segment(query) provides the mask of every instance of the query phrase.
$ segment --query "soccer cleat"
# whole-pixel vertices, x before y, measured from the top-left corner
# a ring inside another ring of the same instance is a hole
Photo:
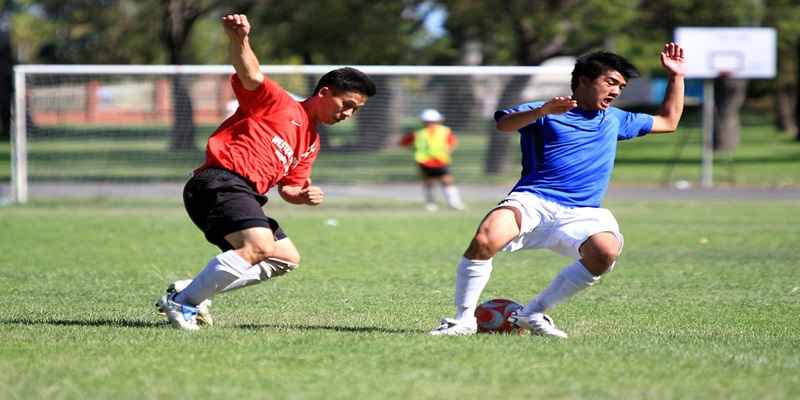
[[[196,306],[197,310],[198,310],[197,321],[199,325],[213,326],[213,318],[210,311],[210,308],[212,301],[211,299],[207,299],[202,302]]]
[[[210,309],[212,303],[212,299],[207,299],[194,307],[197,308],[197,321],[199,325],[213,326],[213,319]],[[174,293],[178,293],[188,286],[192,280],[190,279],[176,281],[170,284],[166,290],[166,294]],[[167,316],[160,305],[160,302],[156,302],[155,306],[158,310],[158,313],[163,316]]]
[[[520,315],[516,312],[514,312],[507,318],[508,322],[517,327],[529,330],[531,331],[533,335],[544,336],[552,336],[566,339],[568,336],[565,332],[559,329],[555,326],[551,317],[543,313],[534,313],[529,316],[524,316]]]
[[[456,202],[449,204],[449,207],[453,209],[458,211],[462,211],[466,209],[466,207],[463,203],[459,202]]]
[[[198,312],[196,307],[191,306],[179,303],[174,301],[174,297],[177,295],[177,291],[172,293],[166,293],[159,299],[158,304],[160,308],[164,313],[169,321],[175,328],[185,330],[198,330],[197,317]]]
[[[434,203],[426,203],[425,205],[425,209],[430,212],[434,212],[438,210],[438,205]]]
[[[430,331],[429,334],[435,336],[467,336],[475,334],[477,331],[477,326],[473,325],[465,324],[461,321],[449,318],[443,318],[441,322],[440,326]]]

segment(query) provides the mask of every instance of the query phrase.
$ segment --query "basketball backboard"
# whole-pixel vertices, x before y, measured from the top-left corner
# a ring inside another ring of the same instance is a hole
[[[712,79],[723,75],[733,78],[766,79],[775,77],[777,60],[777,35],[774,28],[751,27],[727,27],[723,28],[701,27],[678,27],[674,33],[675,41],[683,47],[687,68],[686,77]]]

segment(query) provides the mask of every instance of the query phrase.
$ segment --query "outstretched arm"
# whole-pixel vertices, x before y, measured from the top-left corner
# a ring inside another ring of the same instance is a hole
[[[562,114],[577,106],[577,102],[570,97],[566,96],[560,96],[549,100],[537,109],[509,114],[501,118],[496,125],[497,130],[503,132],[514,132],[532,123],[543,116],[550,114]]]
[[[250,25],[245,15],[241,14],[232,14],[222,17],[222,22],[225,32],[229,39],[229,55],[237,75],[244,88],[248,90],[254,90],[260,85],[264,78],[261,72],[259,62],[251,48],[249,42]]]
[[[672,132],[676,130],[683,112],[684,102],[684,75],[685,71],[684,56],[684,52],[681,46],[676,43],[666,43],[661,54],[661,61],[662,65],[668,73],[668,85],[666,90],[666,94],[659,111],[654,117],[652,128],[651,132],[657,133],[664,132]]]

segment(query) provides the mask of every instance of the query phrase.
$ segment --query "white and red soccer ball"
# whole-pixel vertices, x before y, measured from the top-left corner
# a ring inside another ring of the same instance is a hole
[[[522,310],[522,305],[507,299],[498,298],[489,300],[479,305],[474,313],[477,320],[478,332],[485,333],[520,334],[524,332],[507,321],[507,318],[515,311]]]

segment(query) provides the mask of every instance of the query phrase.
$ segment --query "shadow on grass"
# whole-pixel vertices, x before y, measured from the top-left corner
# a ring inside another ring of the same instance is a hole
[[[421,333],[420,331],[403,329],[393,329],[377,327],[365,327],[343,326],[315,325],[290,325],[268,324],[241,324],[233,326],[236,328],[250,330],[264,330],[283,329],[306,330],[326,330],[349,333],[376,333],[399,334],[405,335],[412,334],[417,334]]]
[[[137,328],[150,328],[164,326],[166,322],[160,321],[128,320],[123,319],[119,320],[104,319],[84,320],[60,319],[37,319],[20,318],[16,319],[4,319],[0,320],[0,325],[41,325],[64,326],[76,326],[99,327],[109,326],[110,327]]]
[[[73,326],[96,327],[144,328],[166,327],[169,325],[164,321],[129,320],[123,319],[118,320],[106,319],[79,320],[71,319],[41,319],[17,318],[15,319],[0,319],[0,325],[28,325]],[[419,334],[420,331],[400,329],[392,329],[376,327],[328,326],[322,325],[289,325],[267,324],[239,324],[231,327],[235,328],[249,330],[276,330],[283,329],[306,330],[327,330],[348,333],[375,333],[398,334],[406,335],[411,334]]]

